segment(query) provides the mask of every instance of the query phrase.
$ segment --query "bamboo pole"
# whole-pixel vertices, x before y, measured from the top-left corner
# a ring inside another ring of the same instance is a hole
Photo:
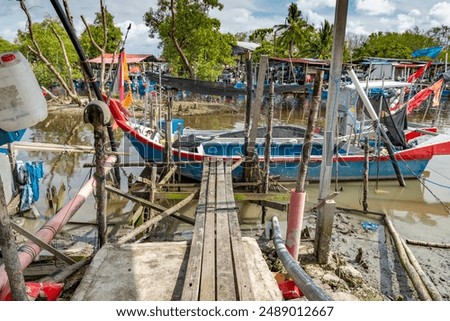
[[[430,247],[434,247],[446,249],[450,249],[450,244],[439,243],[431,242],[427,242],[415,240],[406,239],[406,243],[414,245]]]
[[[418,273],[413,266],[410,261],[403,245],[402,239],[396,231],[388,215],[385,215],[384,218],[385,223],[392,237],[398,253],[401,262],[410,279],[421,301],[430,301],[431,297]]]
[[[54,152],[79,153],[94,154],[95,150],[92,146],[74,145],[64,145],[47,143],[25,142],[15,142],[11,144],[13,149],[16,150],[37,151]],[[107,154],[114,155],[122,155],[125,156],[131,154],[127,152],[119,152],[107,152]]]
[[[407,245],[403,239],[401,239],[403,247],[412,265],[415,269],[420,277],[426,288],[431,297],[434,301],[443,301],[442,297],[439,292],[429,278],[422,269],[419,264],[414,255]]]

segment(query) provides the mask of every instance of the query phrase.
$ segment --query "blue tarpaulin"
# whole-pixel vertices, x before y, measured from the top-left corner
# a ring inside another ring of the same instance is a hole
[[[437,46],[435,47],[431,47],[419,49],[413,52],[412,55],[413,58],[422,57],[428,57],[433,59],[437,57],[441,51],[442,51],[443,47]]]

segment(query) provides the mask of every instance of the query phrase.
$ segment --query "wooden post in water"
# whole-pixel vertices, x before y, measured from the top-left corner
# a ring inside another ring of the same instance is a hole
[[[300,167],[295,189],[291,193],[290,205],[287,223],[286,242],[286,247],[294,259],[297,260],[298,256],[301,237],[301,232],[304,208],[306,197],[306,182],[307,172],[313,141],[314,130],[317,118],[318,111],[320,104],[324,71],[319,71],[316,75],[314,81],[313,96],[308,118],[307,128],[304,136]]]
[[[27,301],[28,299],[26,292],[24,278],[23,276],[19,259],[17,252],[17,248],[14,237],[11,231],[11,225],[9,217],[2,181],[0,177],[0,247],[2,254],[6,272],[10,283],[12,300],[17,301]]]
[[[344,45],[348,5],[348,0],[336,0],[335,18],[334,23],[332,55],[330,70],[330,76],[328,96],[326,108],[326,112],[324,142],[322,157],[321,171],[320,175],[321,179],[319,189],[319,203],[323,203],[318,212],[315,239],[315,254],[318,259],[319,263],[327,263],[329,258],[332,229],[334,217],[335,202],[326,198],[330,195],[330,188],[332,175],[333,161],[333,146],[335,139],[335,124],[337,124],[338,108],[338,93],[342,71]]]
[[[96,171],[94,175],[96,182],[96,191],[95,195],[97,203],[97,222],[98,226],[99,246],[100,248],[107,243],[107,215],[106,211],[107,205],[107,196],[105,188],[106,182],[106,172],[104,166],[107,157],[105,151],[105,125],[109,123],[111,118],[110,112],[108,106],[102,101],[97,100],[90,103],[86,106],[84,113],[84,122],[93,124]]]
[[[262,185],[262,193],[268,193],[269,189],[270,164],[271,152],[272,133],[273,125],[274,103],[274,82],[271,78],[269,99],[270,103],[269,109],[267,115],[267,128],[265,140],[264,166],[264,175]],[[265,221],[267,212],[267,208],[263,205],[262,212],[262,219],[261,223],[265,225]]]
[[[369,178],[369,145],[368,147],[369,141],[367,136],[365,137],[364,154],[365,158],[364,159],[364,176],[363,185],[364,183],[363,190],[363,199],[362,204],[363,202],[363,208],[364,212],[368,212],[368,204],[367,200],[368,196]]]
[[[246,54],[246,76],[247,80],[246,93],[246,99],[245,120],[245,125],[244,129],[245,133],[245,147],[244,152],[247,157],[247,150],[246,146],[248,145],[249,136],[250,132],[250,125],[251,109],[252,103],[253,83],[252,60],[251,53],[249,50]]]
[[[255,99],[253,106],[253,111],[251,117],[251,124],[248,144],[246,147],[248,157],[251,162],[249,168],[246,168],[246,181],[251,181],[253,177],[253,162],[255,155],[255,148],[258,129],[258,125],[263,97],[264,91],[264,82],[266,74],[268,63],[268,55],[262,55],[260,59],[260,63],[258,73],[258,78]]]

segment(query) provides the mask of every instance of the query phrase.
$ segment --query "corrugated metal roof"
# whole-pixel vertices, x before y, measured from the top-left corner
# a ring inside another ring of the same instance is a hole
[[[325,65],[329,65],[331,61],[327,60],[320,59],[306,58],[286,58],[270,57],[270,60],[281,61],[291,63],[301,63],[306,64]]]
[[[126,54],[126,59],[128,64],[139,63],[144,61],[153,62],[157,62],[162,61],[150,54]],[[106,64],[117,63],[118,61],[119,54],[106,53],[103,56],[104,61]],[[100,64],[101,62],[101,56],[97,57],[89,60],[90,63]],[[114,63],[113,60],[113,55],[114,57]]]

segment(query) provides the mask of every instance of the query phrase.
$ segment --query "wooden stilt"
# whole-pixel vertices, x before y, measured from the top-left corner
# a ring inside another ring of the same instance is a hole
[[[273,125],[274,99],[274,82],[272,78],[270,88],[270,96],[269,94],[270,105],[269,110],[267,114],[267,125],[265,141],[264,160],[264,172],[262,188],[262,193],[267,193],[269,190],[270,163],[271,151],[272,133]],[[262,208],[262,216],[261,223],[265,224],[266,217],[267,213],[267,209],[264,205]]]
[[[364,144],[365,142],[364,150],[364,154],[365,158],[364,163],[364,169],[363,190],[363,199],[362,203],[363,207],[363,211],[368,211],[368,205],[367,198],[368,200],[369,174],[369,148],[368,143],[369,145],[368,137],[365,137],[365,139]]]
[[[1,249],[6,272],[8,277],[11,290],[12,299],[16,301],[27,301],[28,299],[26,292],[24,279],[21,268],[14,237],[11,231],[11,221],[10,223],[2,181],[0,178],[0,247]]]

